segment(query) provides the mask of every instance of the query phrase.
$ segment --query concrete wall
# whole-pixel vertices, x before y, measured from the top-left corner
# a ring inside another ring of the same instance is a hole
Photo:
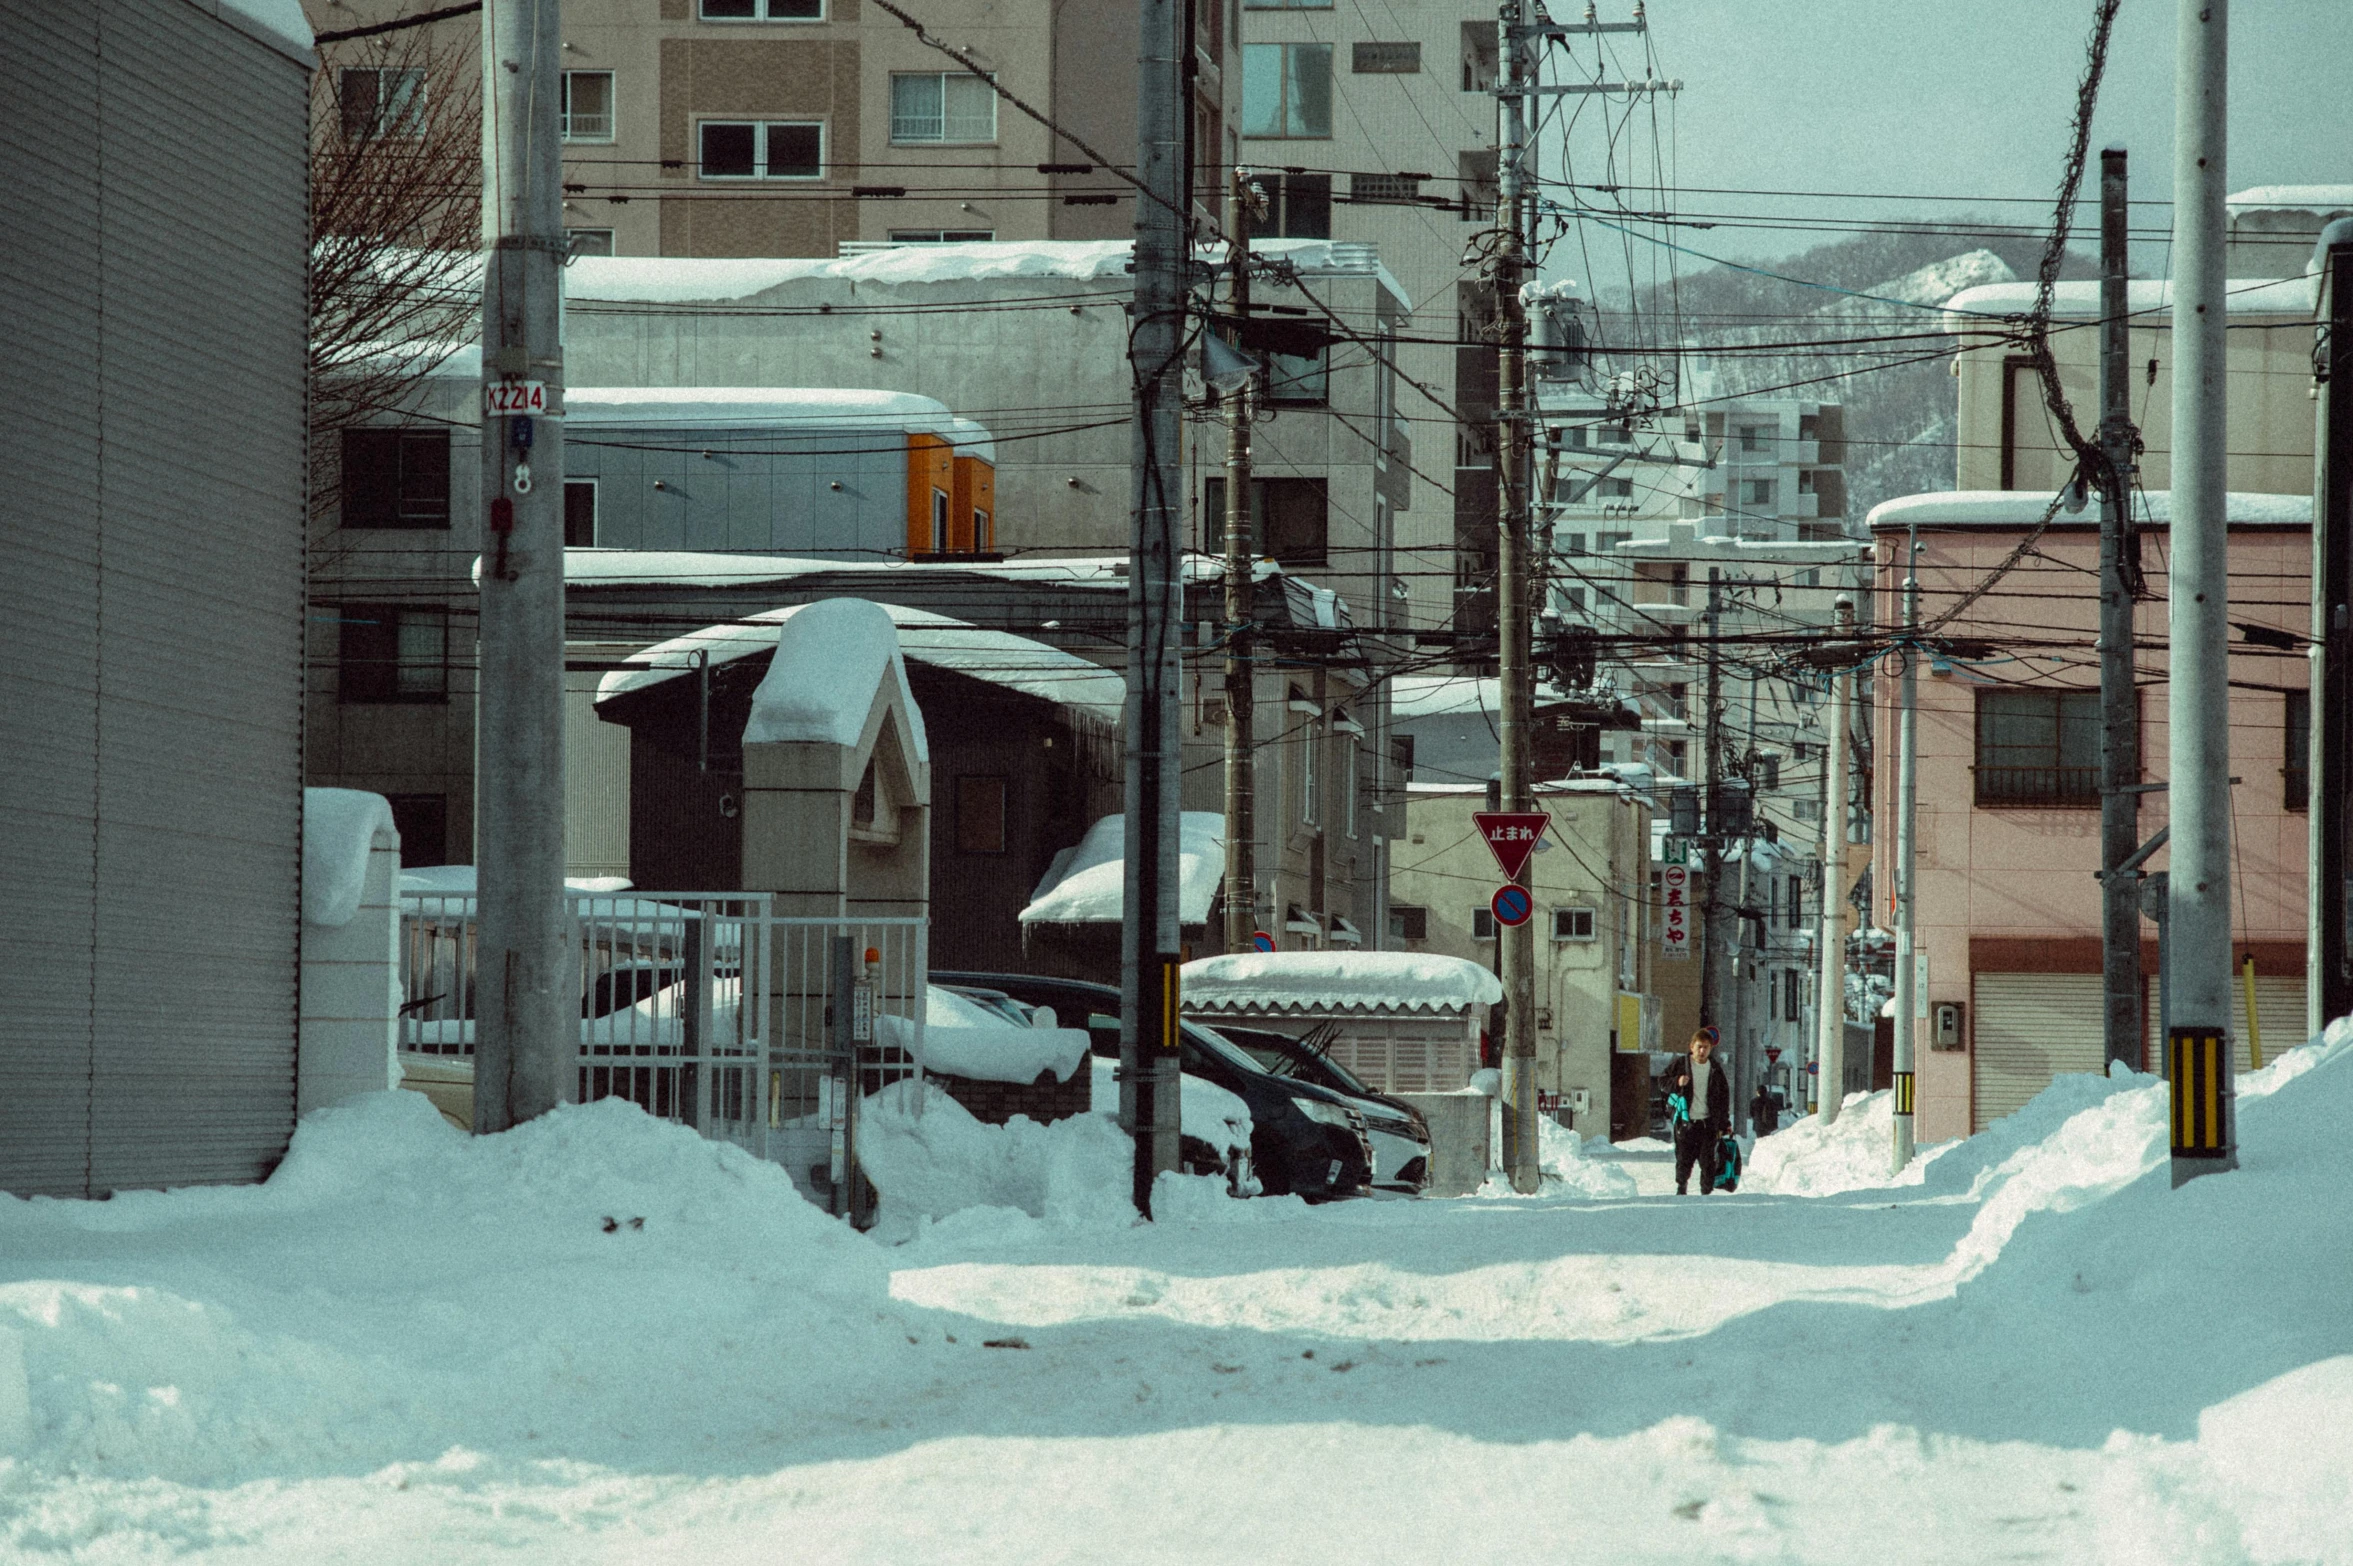
[[[398,1009],[401,1004],[398,885],[401,858],[398,834],[378,829],[371,842],[366,873],[356,914],[339,928],[305,922],[300,970],[297,1114],[305,1114],[356,1094],[399,1087]]]

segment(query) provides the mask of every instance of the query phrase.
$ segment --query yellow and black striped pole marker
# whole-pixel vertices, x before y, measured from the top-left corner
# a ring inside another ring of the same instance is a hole
[[[2179,1027],[2169,1030],[2166,1061],[2170,1092],[2172,1177],[2175,1188],[2198,1175],[2237,1167],[2229,1122],[2232,1111],[2227,1034],[2218,1029]]]
[[[2262,1070],[2264,1060],[2260,1038],[2260,1027],[2256,996],[2256,963],[2252,953],[2243,955],[2241,971],[2245,1014],[2249,1032],[2251,1069]]]
[[[1907,1071],[1895,1073],[1893,1085],[1894,1097],[1894,1115],[1910,1118],[1914,1113],[1915,1073]]]

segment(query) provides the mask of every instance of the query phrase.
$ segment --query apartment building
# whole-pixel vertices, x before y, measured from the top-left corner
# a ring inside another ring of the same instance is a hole
[[[1127,238],[1134,230],[1134,189],[1105,171],[1078,142],[1118,166],[1134,163],[1137,12],[1132,0],[990,0],[929,16],[947,42],[967,51],[1006,89],[1067,129],[1077,141],[1057,135],[1012,107],[887,12],[860,0],[566,0],[563,45],[564,220],[579,253],[651,256],[829,256],[851,243]],[[329,45],[325,81],[348,121],[398,133],[476,65],[481,19],[467,14],[431,26],[427,58],[393,35]],[[1239,74],[1232,0],[1200,6],[1191,76],[1196,167],[1231,161]],[[332,32],[400,18],[418,9],[407,0],[302,0],[315,28]]]

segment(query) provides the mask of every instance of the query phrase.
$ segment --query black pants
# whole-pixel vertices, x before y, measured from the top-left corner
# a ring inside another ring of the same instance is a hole
[[[1688,1194],[1688,1185],[1695,1162],[1699,1167],[1702,1195],[1713,1194],[1719,1169],[1715,1153],[1720,1134],[1711,1123],[1687,1123],[1676,1131],[1676,1186],[1678,1194]]]

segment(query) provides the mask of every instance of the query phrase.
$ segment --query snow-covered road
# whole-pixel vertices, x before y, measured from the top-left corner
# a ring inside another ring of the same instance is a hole
[[[2009,1123],[1941,1153],[1903,1186],[1852,1188],[1881,1120],[1859,1105],[1845,1139],[1795,1135],[1736,1197],[1187,1204],[1189,1216],[1147,1227],[968,1210],[892,1246],[851,1235],[799,1202],[775,1170],[609,1103],[473,1142],[398,1094],[313,1118],[267,1188],[125,1195],[105,1204],[0,1202],[0,1455],[0,1560],[724,1561],[1473,1560],[1503,1553],[1613,1561],[2353,1561],[2353,1480],[2335,1452],[2353,1391],[2353,1227],[2329,1161],[2353,1102],[2353,1042],[2337,1038],[2245,1085],[2243,1170],[2171,1192],[2161,1169],[2162,1089],[2149,1079],[2066,1079]]]

